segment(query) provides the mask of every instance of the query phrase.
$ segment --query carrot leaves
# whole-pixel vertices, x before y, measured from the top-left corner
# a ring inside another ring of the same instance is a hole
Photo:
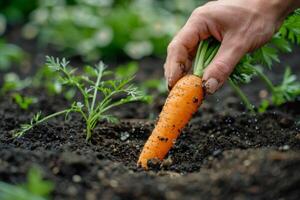
[[[270,42],[257,50],[244,56],[231,75],[231,78],[235,84],[243,84],[248,83],[251,78],[256,75],[255,70],[251,69],[259,66],[257,65],[267,67],[269,70],[275,62],[280,63],[279,54],[281,52],[292,52],[292,44],[300,44],[300,9],[298,9],[289,16],[287,18],[277,33],[275,34]]]
[[[286,69],[282,83],[279,85],[275,86],[265,74],[263,69],[271,70],[274,63],[280,63],[279,53],[283,53],[292,52],[292,46],[296,44],[300,44],[300,8],[291,14],[284,22],[279,30],[268,43],[251,53],[246,54],[239,62],[230,76],[229,83],[241,99],[249,111],[253,113],[255,112],[254,107],[246,96],[238,86],[240,85],[249,83],[254,76],[259,77],[266,85],[271,95],[270,100],[265,100],[263,104],[258,110],[263,110],[267,108],[269,104],[269,102],[277,106],[287,101],[291,101],[300,95],[300,84],[297,80],[295,75],[292,74],[289,68]],[[208,65],[216,54],[220,44],[217,40],[210,38],[201,42],[199,45],[194,64],[194,74],[199,76],[203,75],[204,68]]]
[[[35,115],[29,124],[23,124],[20,129],[15,134],[15,136],[21,136],[26,132],[35,126],[52,118],[61,115],[65,115],[66,117],[71,113],[79,113],[86,123],[86,139],[89,140],[92,135],[92,131],[96,126],[98,121],[105,120],[112,122],[116,122],[117,118],[107,112],[111,109],[124,104],[137,101],[147,101],[148,97],[141,92],[131,82],[133,78],[132,76],[123,78],[114,79],[112,71],[107,71],[105,65],[101,62],[94,67],[88,66],[84,68],[83,73],[77,73],[77,69],[69,66],[69,62],[64,59],[61,60],[57,58],[47,57],[47,61],[46,65],[53,70],[57,72],[59,82],[65,87],[69,87],[77,90],[78,95],[80,98],[73,101],[69,108],[43,117],[39,114]]]

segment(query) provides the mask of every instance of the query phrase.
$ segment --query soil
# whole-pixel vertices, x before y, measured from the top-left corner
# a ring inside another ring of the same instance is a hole
[[[12,130],[16,129],[20,124],[28,121],[34,113],[41,110],[45,115],[59,110],[69,102],[60,97],[50,97],[45,95],[40,91],[29,91],[22,91],[27,94],[34,94],[39,97],[39,103],[33,105],[29,111],[22,111],[9,98],[0,100],[0,163],[0,176],[2,181],[13,183],[20,183],[25,181],[28,170],[35,165],[43,170],[45,178],[53,181],[56,187],[52,199],[200,199],[298,199],[300,195],[299,185],[300,181],[300,130],[296,120],[300,114],[297,110],[300,106],[300,102],[294,102],[263,114],[253,116],[242,112],[244,108],[233,100],[230,92],[222,102],[223,110],[217,110],[212,102],[206,101],[199,112],[195,115],[190,125],[186,127],[165,161],[151,165],[151,170],[145,171],[136,167],[136,161],[143,145],[153,128],[155,120],[148,119],[150,108],[155,115],[159,112],[163,100],[157,100],[155,106],[143,104],[131,104],[114,112],[122,118],[121,123],[113,124],[103,122],[99,123],[90,142],[85,142],[84,124],[80,116],[72,115],[70,120],[64,121],[62,117],[37,126],[23,137],[16,139],[12,138]]]
[[[84,122],[78,115],[72,115],[66,122],[63,117],[51,120],[36,127],[21,138],[12,138],[12,132],[18,128],[21,124],[29,121],[36,112],[42,111],[43,115],[49,114],[60,110],[70,103],[60,96],[47,96],[43,90],[25,90],[21,93],[38,97],[39,101],[27,110],[21,110],[8,96],[0,98],[0,181],[16,184],[26,181],[26,174],[31,167],[36,166],[43,170],[44,177],[55,183],[55,189],[52,195],[54,200],[67,199],[86,199],[90,200],[103,199],[255,199],[300,199],[300,99],[287,103],[278,108],[270,108],[265,114],[250,115],[229,88],[225,86],[217,95],[207,97],[201,108],[177,141],[165,160],[160,163],[152,163],[149,171],[144,171],[136,166],[137,159],[143,145],[153,129],[156,117],[160,111],[165,99],[165,95],[157,95],[153,104],[134,103],[113,111],[122,120],[117,125],[101,121],[95,129],[90,143],[85,141]],[[162,77],[162,60],[150,58],[141,62],[141,69],[136,80],[140,82],[147,78],[153,78]],[[258,103],[261,83],[256,80],[250,85],[243,88],[254,102]],[[296,53],[285,58],[286,62],[294,68],[298,64],[299,58]],[[271,75],[275,82],[281,80],[282,70],[277,68]]]

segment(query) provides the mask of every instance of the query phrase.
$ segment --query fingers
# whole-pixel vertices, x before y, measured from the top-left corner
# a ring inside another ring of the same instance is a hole
[[[212,62],[208,65],[204,72],[203,79],[205,83],[206,92],[209,94],[213,94],[214,92],[220,88],[230,75],[232,72],[235,66],[240,60],[247,52],[247,45],[239,39],[227,39],[225,37],[221,44],[221,46]]]
[[[200,40],[208,38],[210,36],[207,24],[204,18],[201,20],[201,13],[197,9],[191,16],[189,20],[181,30],[175,37],[171,42],[168,47],[167,59],[164,66],[165,70],[165,76],[169,87],[173,87],[174,84],[184,75],[189,71],[192,65],[192,62],[196,48]]]

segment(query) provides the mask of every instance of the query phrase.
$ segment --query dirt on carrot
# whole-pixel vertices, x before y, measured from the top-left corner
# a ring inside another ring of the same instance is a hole
[[[203,95],[202,82],[201,78],[195,75],[186,75],[178,81],[172,89],[167,99],[154,130],[145,145],[142,151],[137,164],[146,169],[148,168],[148,161],[155,159],[163,160],[166,155],[174,144],[181,131],[187,124],[198,109],[201,104],[203,99]]]

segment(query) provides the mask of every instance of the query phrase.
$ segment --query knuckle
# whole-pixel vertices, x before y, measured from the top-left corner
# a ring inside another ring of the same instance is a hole
[[[167,48],[167,51],[168,53],[173,52],[177,47],[178,49],[178,41],[177,43],[174,39],[171,43],[170,42]]]
[[[167,67],[167,63],[164,63],[163,67],[166,73]]]
[[[226,41],[227,46],[229,47],[233,54],[238,54],[238,55],[246,53],[249,45],[251,42],[251,37],[247,37],[247,36],[242,34],[238,34],[227,40]]]
[[[192,16],[198,16],[202,14],[203,10],[203,8],[201,7],[197,7],[199,8],[194,9],[191,15]]]
[[[235,42],[236,43],[232,46],[233,48],[233,53],[235,53],[239,54],[245,52],[245,49],[247,49],[247,42],[242,41],[245,40],[241,38],[238,40],[235,41],[241,41],[237,43]]]
[[[232,66],[231,66],[225,62],[221,60],[219,60],[215,62],[215,66],[218,71],[222,76],[227,76],[225,77],[229,76],[232,70]]]

